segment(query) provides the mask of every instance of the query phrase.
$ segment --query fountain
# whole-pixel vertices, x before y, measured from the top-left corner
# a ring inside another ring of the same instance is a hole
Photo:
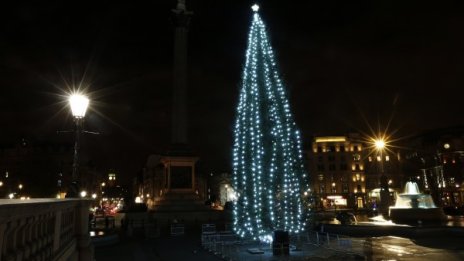
[[[425,194],[420,193],[417,183],[413,181],[408,181],[405,186],[404,193],[398,195],[395,206],[389,208],[390,213],[389,214],[392,221],[396,223],[411,223],[441,221],[445,219],[445,216],[442,208],[437,207],[434,203],[431,195]]]

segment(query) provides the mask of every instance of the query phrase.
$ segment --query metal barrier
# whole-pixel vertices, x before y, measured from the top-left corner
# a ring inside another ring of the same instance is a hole
[[[202,234],[211,234],[216,233],[216,225],[214,224],[202,224]]]
[[[175,224],[171,224],[171,228],[170,232],[171,236],[185,235],[185,225],[183,224],[177,223],[173,223]]]
[[[355,238],[342,235],[325,233],[318,232],[308,233],[308,242],[311,244],[322,247],[334,250],[339,251],[347,252],[359,256],[364,256],[364,251],[365,239],[361,238]]]
[[[353,238],[341,235],[317,232],[309,232],[290,236],[290,245],[289,243],[290,256],[286,256],[284,260],[308,260],[307,258],[313,254],[315,248],[323,248],[332,251],[339,251],[340,253],[362,257],[364,256],[364,239]],[[272,253],[272,248],[270,244],[248,239],[244,239],[232,233],[204,233],[201,237],[201,243],[203,248],[225,260],[243,260],[243,254],[251,249],[257,249],[262,251],[259,255],[265,253],[268,255]]]

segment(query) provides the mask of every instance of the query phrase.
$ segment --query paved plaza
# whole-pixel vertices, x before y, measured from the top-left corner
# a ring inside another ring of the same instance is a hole
[[[168,237],[151,239],[131,238],[122,238],[120,243],[110,246],[95,248],[95,257],[97,261],[124,260],[144,261],[149,260],[171,261],[192,260],[212,261],[223,260],[238,260],[243,261],[247,260],[254,261],[277,260],[310,260],[340,260],[360,260],[351,254],[319,247],[313,245],[303,251],[291,251],[291,255],[279,257],[273,256],[270,248],[262,245],[244,245],[228,247],[218,247],[215,252],[201,247],[200,235],[184,235],[182,236]],[[265,250],[263,254],[252,254],[247,251],[248,248],[258,248]]]
[[[270,247],[263,244],[249,243],[229,245],[219,245],[214,248],[201,246],[201,237],[197,235],[183,235],[148,239],[129,237],[121,237],[120,242],[114,245],[103,247],[96,247],[95,252],[96,261],[132,260],[137,261],[153,260],[166,261],[199,260],[206,261],[229,260],[252,261],[305,260],[400,260],[415,261],[440,260],[453,261],[464,260],[464,239],[437,236],[420,239],[411,239],[389,236],[366,238],[344,238],[337,241],[333,236],[329,243],[321,239],[320,245],[312,244],[305,244],[300,251],[290,250],[290,256],[273,256]],[[247,251],[251,248],[257,248],[263,250],[263,254],[252,254]],[[340,242],[350,242],[341,246]]]

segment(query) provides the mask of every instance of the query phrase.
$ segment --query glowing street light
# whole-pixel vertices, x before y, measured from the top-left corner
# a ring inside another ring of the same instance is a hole
[[[387,143],[389,142],[382,137],[372,139],[374,149],[377,151],[377,159],[379,168],[380,194],[380,209],[383,214],[388,214],[388,209],[390,205],[390,191],[389,187],[392,183],[392,181],[388,179],[384,171],[384,157],[383,159],[384,150],[387,149]]]
[[[20,184],[18,186],[19,192],[20,197],[22,194],[22,190],[23,186],[24,185]]]
[[[79,167],[79,158],[80,140],[80,136],[82,129],[83,120],[89,104],[89,99],[84,94],[74,93],[69,98],[69,104],[74,118],[75,124],[75,138],[74,153],[72,171],[72,180],[66,196],[66,197],[71,198],[78,197],[79,185],[78,171]]]
[[[89,100],[86,95],[78,94],[72,94],[69,98],[69,102],[73,116],[76,118],[83,118],[85,115],[87,108],[89,104]]]
[[[86,197],[87,193],[86,191],[82,191],[81,190],[80,195],[82,198]]]
[[[383,150],[385,148],[385,144],[386,145],[384,140],[382,139],[378,139],[374,141],[375,148],[378,150]]]

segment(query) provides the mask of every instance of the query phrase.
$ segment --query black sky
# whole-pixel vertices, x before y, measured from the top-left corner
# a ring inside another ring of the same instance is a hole
[[[92,109],[88,114],[86,128],[102,132],[100,136],[87,136],[82,149],[96,159],[102,170],[113,168],[129,177],[142,167],[148,154],[163,152],[169,142],[173,30],[170,16],[174,1],[145,1],[118,3],[107,1],[94,2],[70,1],[38,2],[2,8],[0,19],[0,142],[5,143],[13,142],[23,135],[41,140],[72,140],[72,136],[58,136],[55,130],[72,129],[72,122],[63,95],[67,84],[82,82],[90,86]],[[464,116],[462,106],[464,79],[464,7],[460,2],[439,1],[429,4],[425,1],[261,1],[261,14],[267,26],[283,77],[290,94],[291,104],[297,123],[306,139],[315,134],[342,134],[352,130],[368,132],[364,117],[372,126],[385,125],[393,114],[391,128],[399,128],[402,136],[430,129],[463,124]],[[190,139],[193,147],[201,157],[205,169],[215,171],[229,170],[234,115],[251,16],[251,1],[187,0],[187,5],[194,13],[189,36],[189,89]]]

